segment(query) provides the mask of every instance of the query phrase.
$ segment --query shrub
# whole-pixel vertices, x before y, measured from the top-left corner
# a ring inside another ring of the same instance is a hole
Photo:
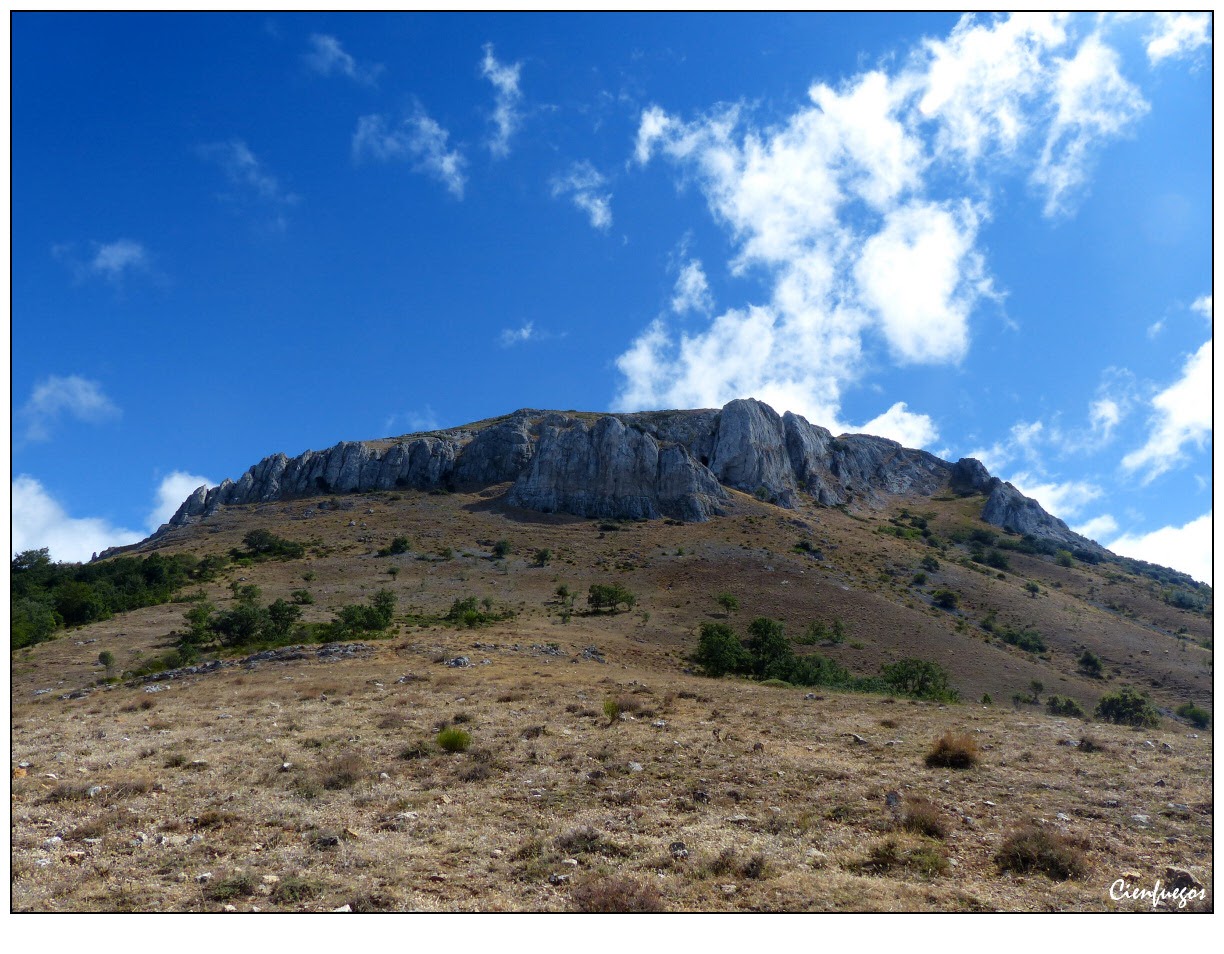
[[[468,732],[455,728],[445,728],[438,733],[436,740],[440,748],[449,753],[465,752],[470,746],[472,739]]]
[[[1059,833],[1030,824],[1012,833],[1006,840],[995,857],[996,862],[1002,870],[1023,873],[1038,872],[1054,880],[1064,881],[1083,877],[1088,867],[1081,851]]]
[[[493,548],[493,556],[497,559],[504,559],[510,553],[511,549],[509,542],[503,539],[496,542]]]
[[[1024,585],[1024,589],[1029,593],[1032,598],[1036,598],[1040,591],[1040,587],[1035,581],[1027,581]]]
[[[626,878],[614,877],[585,883],[574,890],[570,901],[576,911],[582,913],[658,913],[665,910],[658,891],[653,885],[640,883]]]
[[[316,883],[294,875],[288,875],[280,880],[272,891],[271,898],[273,902],[279,904],[296,903],[311,900],[319,896],[321,892],[320,886]]]
[[[1045,652],[1048,648],[1042,636],[1035,630],[1030,627],[1021,630],[1017,630],[1009,626],[1002,626],[997,631],[1000,638],[1006,643],[1031,653],[1038,653]]]
[[[621,703],[616,699],[611,698],[604,700],[603,707],[603,712],[608,719],[610,724],[615,723],[619,717],[622,711]]]
[[[309,605],[314,603],[314,599],[311,593],[305,589],[298,589],[292,591],[290,595],[292,603],[296,605]]]
[[[1060,697],[1056,695],[1047,697],[1046,704],[1047,710],[1053,715],[1083,718],[1085,713],[1079,703],[1068,697]]]
[[[931,699],[938,701],[955,701],[959,694],[948,684],[948,674],[939,664],[929,661],[910,658],[882,666],[881,670],[883,679],[888,688],[897,693],[917,698]]]
[[[621,847],[605,839],[598,830],[590,826],[582,826],[571,830],[555,839],[555,845],[559,850],[569,855],[588,854],[597,854],[609,856],[619,855],[624,853]]]
[[[1056,554],[1056,563],[1060,566],[1066,568],[1072,567],[1074,562],[1074,558],[1071,552],[1064,549],[1059,549]]]
[[[265,529],[255,529],[247,533],[242,540],[247,553],[237,550],[231,551],[235,558],[249,557],[256,560],[273,559],[293,559],[303,557],[306,548],[300,543],[282,538]]]
[[[932,595],[932,601],[934,605],[940,608],[950,610],[955,610],[959,604],[959,596],[955,592],[945,589],[938,589]]]
[[[1096,717],[1112,723],[1140,727],[1156,727],[1159,723],[1159,715],[1148,699],[1145,693],[1141,693],[1128,686],[1123,688],[1117,693],[1104,696],[1099,700],[1095,712]]]
[[[552,558],[552,550],[545,548],[543,548],[536,551],[535,556],[535,565],[539,567],[545,567]]]
[[[913,833],[944,840],[948,833],[946,816],[932,803],[924,798],[913,797],[909,800],[900,822],[900,827]]]
[[[326,765],[321,775],[321,780],[323,787],[329,790],[337,790],[351,787],[365,774],[366,766],[361,757],[353,753],[345,753]]]
[[[979,759],[979,751],[976,742],[970,735],[963,733],[955,734],[949,731],[937,740],[925,758],[925,764],[929,767],[941,767],[965,769],[975,766]]]
[[[1177,708],[1176,715],[1189,721],[1198,728],[1204,729],[1210,724],[1211,718],[1209,713],[1205,710],[1189,702],[1188,702]]]
[[[256,890],[256,883],[251,875],[244,873],[234,875],[209,883],[205,893],[210,900],[221,902],[229,901],[236,898],[249,896],[254,894]]]
[[[716,597],[716,602],[726,613],[737,612],[740,607],[740,602],[738,598],[729,592],[721,592]]]
[[[1103,674],[1103,663],[1101,659],[1086,648],[1077,660],[1079,670],[1084,674],[1092,678],[1101,678]]]
[[[928,572],[937,572],[940,568],[939,562],[934,556],[926,555],[920,562],[921,567]]]
[[[594,611],[598,612],[602,609],[607,608],[614,612],[623,604],[628,610],[632,609],[636,601],[635,595],[619,583],[610,584],[592,584],[589,588],[587,601]]]
[[[949,866],[947,858],[938,847],[930,843],[923,844],[906,848],[901,845],[895,837],[890,837],[873,847],[868,857],[856,865],[859,870],[876,874],[884,874],[895,868],[913,869],[927,876],[932,876],[946,872]]]

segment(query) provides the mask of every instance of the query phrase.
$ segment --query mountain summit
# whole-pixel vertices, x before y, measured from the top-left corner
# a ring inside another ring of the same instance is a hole
[[[896,497],[929,497],[941,494],[984,495],[981,518],[993,526],[1076,552],[1104,555],[1101,546],[1071,531],[1067,525],[970,457],[952,463],[881,437],[859,434],[837,436],[791,412],[781,415],[759,400],[740,398],[719,409],[679,410],[617,414],[521,409],[505,416],[454,428],[373,441],[346,442],[291,458],[277,453],[252,466],[238,481],[225,480],[215,488],[198,487],[154,537],[208,517],[220,507],[313,496],[406,488],[422,490],[476,489],[506,483],[505,504],[530,510],[598,518],[703,521],[732,509],[736,490],[791,510],[805,496],[820,506],[873,509]]]

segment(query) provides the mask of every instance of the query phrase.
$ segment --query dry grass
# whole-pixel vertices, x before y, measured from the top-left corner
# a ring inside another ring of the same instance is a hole
[[[929,767],[941,767],[967,769],[977,765],[980,757],[980,751],[976,742],[971,736],[965,733],[955,733],[950,731],[944,733],[933,745],[925,757],[925,764]]]
[[[996,856],[996,861],[1001,869],[1022,874],[1036,872],[1058,881],[1081,878],[1085,876],[1088,866],[1083,852],[1066,837],[1057,832],[1029,824],[1010,834],[1004,842]]]
[[[857,673],[871,673],[898,651],[896,632],[957,665],[952,677],[965,698],[1005,699],[1037,678],[1089,703],[1094,688],[1075,681],[1073,645],[1087,645],[1124,672],[1196,686],[1196,649],[1140,656],[1162,607],[1136,623],[1105,616],[1072,596],[1105,584],[1102,568],[1062,570],[1060,591],[1037,558],[1014,555],[1017,577],[1042,582],[1043,598],[941,559],[943,584],[963,592],[962,607],[991,606],[1006,621],[1011,587],[1017,609],[1045,613],[1038,623],[1054,649],[1048,662],[956,629],[953,617],[912,611],[864,569],[882,556],[900,560],[912,543],[862,531],[863,523],[839,511],[783,512],[737,497],[737,514],[697,526],[630,524],[601,538],[594,521],[501,512],[489,497],[402,493],[395,503],[376,495],[352,500],[385,540],[402,533],[423,550],[454,549],[449,563],[408,559],[396,581],[399,632],[354,658],[273,663],[166,682],[157,694],[125,683],[64,699],[96,678],[97,639],[129,669],[135,652],[149,658],[182,623],[182,606],[149,607],[13,655],[11,756],[29,771],[11,782],[11,906],[19,911],[238,910],[519,911],[614,910],[722,911],[1131,910],[1144,906],[1110,900],[1107,883],[1126,871],[1150,881],[1173,865],[1211,883],[1213,736],[1172,723],[1144,732],[1094,723],[1096,750],[1064,744],[1086,730],[1032,707],[948,705],[765,686],[686,674],[697,625],[719,611],[710,594],[733,588],[745,607],[728,621],[740,631],[755,614],[782,619],[793,635],[813,619],[840,616],[860,644],[820,648]],[[311,571],[309,620],[324,621],[338,604],[363,601],[378,582],[344,510],[300,521],[305,501],[223,512],[167,542],[222,553],[256,524],[299,539],[317,534],[329,552],[241,570],[271,599],[288,596]],[[1020,817],[1073,832],[1096,878],[1018,877],[995,861]],[[615,572],[649,613],[558,616],[555,591],[561,582],[577,592]],[[516,610],[514,619],[471,631],[417,621],[470,594]],[[990,770],[920,769],[933,739],[969,735]],[[463,713],[475,742],[465,755],[440,751],[432,727]],[[462,554],[479,540],[506,538],[513,550],[502,566]],[[795,519],[807,521],[827,560],[791,554]],[[600,709],[605,699],[640,706],[610,729]],[[233,573],[206,587],[210,600],[225,606]],[[531,567],[529,555],[546,546],[555,554],[548,568]],[[1109,588],[1115,601],[1140,591],[1124,581]],[[467,669],[432,661],[469,656]],[[962,502],[937,507],[939,523]],[[593,644],[607,663],[581,656]],[[886,805],[893,790],[915,798]]]
[[[588,882],[575,889],[571,899],[574,910],[581,913],[659,913],[665,910],[658,890],[649,884],[645,884],[625,878],[616,877]]]

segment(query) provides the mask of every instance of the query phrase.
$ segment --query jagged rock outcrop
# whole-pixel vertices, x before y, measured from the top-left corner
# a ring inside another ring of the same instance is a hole
[[[989,495],[981,515],[986,522],[1012,532],[1057,544],[1072,549],[1083,549],[1098,553],[1106,552],[1100,545],[1071,531],[1062,520],[1049,514],[1036,500],[1025,496],[1011,484],[991,477]]]
[[[582,516],[639,519],[666,516],[689,521],[701,521],[721,511],[727,495],[713,475],[680,444],[661,445],[646,429],[627,425],[615,416],[603,416],[592,427],[576,419],[543,426],[535,455],[506,498],[511,505],[543,512],[564,512]]]
[[[930,496],[945,490],[987,496],[981,518],[997,527],[1073,549],[1102,551],[1013,487],[992,476],[979,461],[967,458],[953,464],[884,438],[859,434],[835,436],[792,412],[781,416],[760,401],[742,398],[721,408],[597,415],[524,409],[503,417],[462,427],[374,442],[343,442],[323,451],[308,451],[294,458],[278,453],[262,460],[238,479],[194,491],[169,521],[175,527],[203,519],[220,507],[310,496],[394,489],[467,489],[509,484],[506,502],[521,508],[591,517],[634,519],[664,516],[698,522],[725,511],[731,504],[730,487],[791,509],[809,498],[822,506],[878,506],[897,495]]]

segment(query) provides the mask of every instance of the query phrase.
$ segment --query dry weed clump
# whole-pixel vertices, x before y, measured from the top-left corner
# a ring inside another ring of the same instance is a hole
[[[919,797],[912,797],[908,801],[904,812],[900,820],[900,827],[909,832],[941,840],[947,838],[948,830],[946,816],[929,800]]]
[[[253,895],[256,891],[256,883],[251,875],[244,873],[237,873],[225,878],[210,882],[205,891],[206,897],[213,901],[220,902],[226,902],[241,897],[247,897]]]
[[[640,883],[623,877],[614,877],[601,880],[591,881],[576,888],[571,897],[572,906],[578,913],[661,913],[665,909],[658,891],[653,885]]]
[[[320,780],[323,787],[328,790],[337,790],[351,787],[362,777],[366,774],[367,768],[363,759],[355,753],[344,753],[325,765],[320,776]]]
[[[897,838],[889,837],[874,846],[867,858],[853,864],[852,869],[863,873],[886,874],[897,868],[912,870],[928,877],[944,874],[949,868],[948,860],[941,847],[928,841],[906,847]]]
[[[590,826],[582,826],[569,831],[555,839],[555,844],[558,849],[570,855],[593,854],[608,856],[616,856],[628,854],[622,847],[604,838],[600,832]]]
[[[980,754],[976,741],[968,734],[948,731],[935,742],[925,759],[925,764],[929,767],[941,767],[965,769],[975,766],[979,762]]]
[[[1083,852],[1059,832],[1041,828],[1034,824],[1028,824],[1013,832],[1006,840],[995,857],[996,862],[1002,870],[1020,873],[1039,872],[1058,882],[1082,878],[1087,872],[1087,862]]]

